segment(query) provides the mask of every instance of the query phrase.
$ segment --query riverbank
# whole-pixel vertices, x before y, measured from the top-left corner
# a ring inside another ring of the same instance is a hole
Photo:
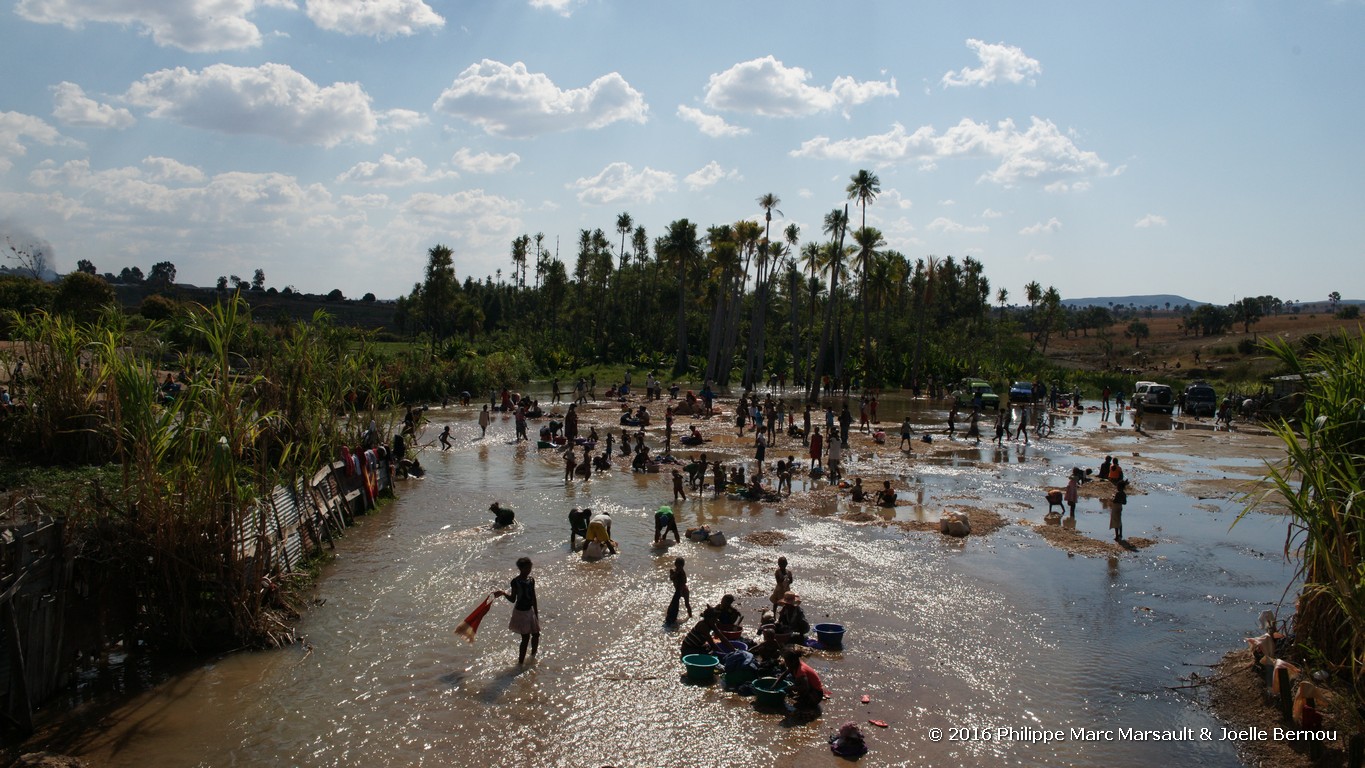
[[[662,553],[649,550],[653,510],[672,496],[668,474],[631,473],[620,465],[589,480],[563,481],[562,454],[513,441],[511,420],[497,416],[487,438],[480,439],[473,408],[432,409],[420,444],[427,479],[407,482],[392,508],[342,539],[300,629],[311,646],[220,658],[111,710],[73,746],[96,765],[242,765],[468,765],[528,760],[551,764],[725,765],[737,754],[775,766],[825,764],[828,733],[846,720],[883,719],[891,728],[869,734],[874,759],[888,763],[1008,765],[1022,755],[1039,764],[1105,765],[1157,761],[1240,765],[1231,744],[932,742],[930,728],[1016,728],[1025,720],[1050,728],[1092,728],[1101,723],[1156,728],[1217,723],[1207,712],[1165,689],[1180,666],[1236,644],[1270,589],[1289,578],[1283,566],[1250,552],[1273,551],[1283,537],[1282,521],[1257,514],[1229,530],[1239,508],[1220,498],[1204,511],[1178,489],[1183,476],[1217,464],[1212,447],[1179,472],[1134,461],[1128,475],[1146,492],[1132,496],[1125,520],[1132,537],[1158,540],[1152,548],[1072,558],[1035,531],[1047,512],[1042,490],[1063,482],[1073,465],[1096,466],[1107,443],[1081,444],[1101,423],[1095,414],[1068,416],[1050,439],[996,448],[936,434],[910,456],[865,435],[851,435],[847,472],[870,483],[890,480],[907,503],[890,509],[852,503],[847,494],[800,474],[790,500],[757,504],[700,494],[673,505],[682,528],[705,523],[730,535],[724,548],[684,542]],[[778,555],[789,558],[810,621],[836,620],[850,628],[843,653],[818,652],[812,661],[833,694],[820,721],[790,724],[717,687],[680,684],[676,635],[660,627],[670,588],[666,573],[674,557],[686,556],[695,607],[736,593],[747,615],[766,604]],[[535,559],[545,632],[536,662],[518,669],[504,606],[496,607],[472,647],[453,637],[452,628],[493,588],[505,586],[522,555]],[[590,564],[568,550],[566,512],[573,505],[611,511],[622,554]],[[961,540],[912,529],[950,507],[991,513],[1004,524]],[[738,437],[732,420],[695,420],[714,440],[698,449],[752,466],[752,435]],[[883,414],[911,413],[918,436],[945,417],[941,404],[883,398]],[[1077,533],[1101,541],[1108,517],[1097,495],[1078,504]],[[490,532],[487,506],[496,499],[517,509],[517,527]],[[618,433],[615,405],[587,407],[584,421]],[[657,452],[662,441],[662,407],[654,406],[646,443]],[[801,454],[798,441],[780,438],[768,459]],[[452,425],[453,450],[428,445],[444,424]],[[877,520],[849,522],[859,512]],[[694,420],[680,416],[678,433]]]

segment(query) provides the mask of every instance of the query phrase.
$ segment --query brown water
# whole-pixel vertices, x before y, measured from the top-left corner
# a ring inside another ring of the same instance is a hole
[[[426,449],[427,478],[400,484],[401,499],[347,535],[301,627],[312,647],[228,656],[173,679],[115,712],[87,752],[96,764],[116,766],[836,765],[825,740],[843,721],[858,721],[869,733],[868,765],[1149,765],[1170,762],[1238,766],[1233,744],[1218,741],[1030,743],[996,729],[1221,728],[1188,692],[1165,689],[1240,643],[1267,599],[1279,596],[1292,573],[1278,556],[1286,520],[1254,514],[1229,531],[1239,507],[1228,502],[1212,513],[1174,490],[1176,478],[1139,473],[1135,479],[1149,494],[1130,497],[1124,533],[1160,539],[1153,548],[1111,559],[1070,557],[1022,525],[961,543],[879,527],[850,525],[828,516],[694,496],[678,506],[680,527],[709,523],[732,538],[725,548],[684,542],[663,556],[649,550],[653,510],[670,496],[666,476],[620,472],[565,486],[557,455],[510,443],[511,422],[496,420],[487,440],[479,440],[471,409],[430,412],[429,438],[451,422],[459,446],[448,454]],[[681,680],[677,633],[660,627],[671,588],[665,574],[674,556],[686,556],[696,608],[734,591],[752,624],[771,587],[773,562],[787,555],[811,623],[830,619],[848,626],[845,653],[817,652],[811,662],[834,695],[813,723],[755,709],[750,698]],[[942,497],[970,495],[1006,509],[1006,517],[1042,520],[1039,486],[1060,483],[1073,463],[1066,437],[1096,426],[1097,415],[1061,422],[1054,438],[1000,451],[967,445],[936,461],[908,462],[892,449],[852,457],[850,473],[892,468],[927,506],[898,508],[898,516],[936,519]],[[454,626],[491,590],[506,585],[521,554],[534,558],[544,625],[539,659],[519,669],[505,601],[493,610],[472,646],[453,635]],[[594,564],[568,551],[566,512],[574,505],[610,510],[623,554]],[[1096,501],[1082,500],[1078,530],[1105,539],[1107,516]],[[489,531],[487,507],[496,498],[515,508],[519,525],[506,532]],[[932,742],[930,728],[984,730],[990,738]],[[743,534],[773,529],[790,537],[780,548],[744,543]],[[916,422],[940,424],[944,413],[915,405]],[[885,731],[866,724],[868,718],[888,721]]]

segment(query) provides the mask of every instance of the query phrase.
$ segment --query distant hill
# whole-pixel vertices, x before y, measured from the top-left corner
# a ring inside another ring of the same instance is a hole
[[[1066,299],[1062,299],[1062,305],[1068,307],[1076,307],[1099,306],[1104,307],[1132,305],[1141,308],[1154,306],[1163,309],[1168,305],[1172,308],[1180,307],[1188,304],[1195,308],[1209,302],[1192,300],[1178,295],[1160,294],[1154,295],[1111,297],[1097,297]]]

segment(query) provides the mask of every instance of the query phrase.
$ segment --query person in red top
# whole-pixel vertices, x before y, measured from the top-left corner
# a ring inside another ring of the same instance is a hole
[[[791,676],[792,685],[788,693],[793,699],[797,710],[818,710],[825,696],[825,690],[819,677],[813,668],[804,663],[801,652],[793,648],[784,652],[783,657],[787,671],[784,676]]]
[[[819,427],[814,427],[813,433],[810,438],[810,450],[809,454],[811,459],[810,469],[814,469],[818,464],[823,470],[822,452],[823,442]]]

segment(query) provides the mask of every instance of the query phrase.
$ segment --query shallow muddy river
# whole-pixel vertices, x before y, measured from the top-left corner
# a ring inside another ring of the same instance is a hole
[[[1280,556],[1287,519],[1254,513],[1230,529],[1240,504],[1181,495],[1178,477],[1129,461],[1129,477],[1144,493],[1129,497],[1124,534],[1157,539],[1153,547],[1112,557],[1070,556],[1019,523],[967,541],[839,520],[847,502],[796,509],[694,497],[676,506],[681,528],[706,523],[731,537],[725,547],[684,542],[662,555],[649,549],[653,511],[671,495],[666,475],[636,475],[620,470],[565,486],[559,455],[511,442],[511,423],[498,418],[482,440],[470,409],[430,410],[424,441],[451,423],[457,448],[423,450],[426,479],[400,483],[398,501],[365,519],[343,539],[301,627],[311,646],[228,656],[175,678],[114,712],[84,751],[94,764],[117,766],[837,765],[826,739],[845,720],[864,724],[871,750],[865,765],[1239,765],[1234,744],[1216,740],[1221,725],[1186,691],[1167,690],[1236,646],[1293,575]],[[675,556],[686,556],[695,606],[737,593],[750,625],[767,601],[775,558],[787,556],[810,621],[834,620],[849,627],[843,653],[815,652],[810,661],[832,693],[821,718],[809,722],[755,710],[749,697],[682,681],[677,649],[681,634],[660,626],[671,590],[666,572]],[[849,474],[891,473],[915,506],[900,506],[897,517],[935,519],[945,503],[999,509],[1010,522],[1043,520],[1042,486],[1061,485],[1072,465],[1096,466],[1100,457],[1073,455],[1073,437],[1099,429],[1098,413],[1061,421],[1052,439],[1000,449],[958,441],[931,459],[907,459],[891,447],[855,442]],[[519,669],[505,600],[495,607],[471,646],[452,634],[456,625],[490,590],[506,587],[522,554],[534,559],[544,631],[538,659]],[[590,564],[568,551],[566,512],[574,505],[611,511],[621,555]],[[1215,739],[1152,743],[1115,739],[1029,743],[1043,729],[1211,729]],[[1100,501],[1082,498],[1076,529],[1099,540],[1112,539]],[[506,532],[490,531],[488,505],[496,499],[515,508],[519,525]],[[1183,461],[1186,473],[1218,474],[1219,458],[1162,455],[1161,466]],[[786,535],[779,547],[747,543],[743,537],[763,530]],[[915,408],[915,421],[941,423],[943,411]],[[801,451],[783,438],[768,458]],[[883,404],[882,417],[900,418],[899,406]]]

